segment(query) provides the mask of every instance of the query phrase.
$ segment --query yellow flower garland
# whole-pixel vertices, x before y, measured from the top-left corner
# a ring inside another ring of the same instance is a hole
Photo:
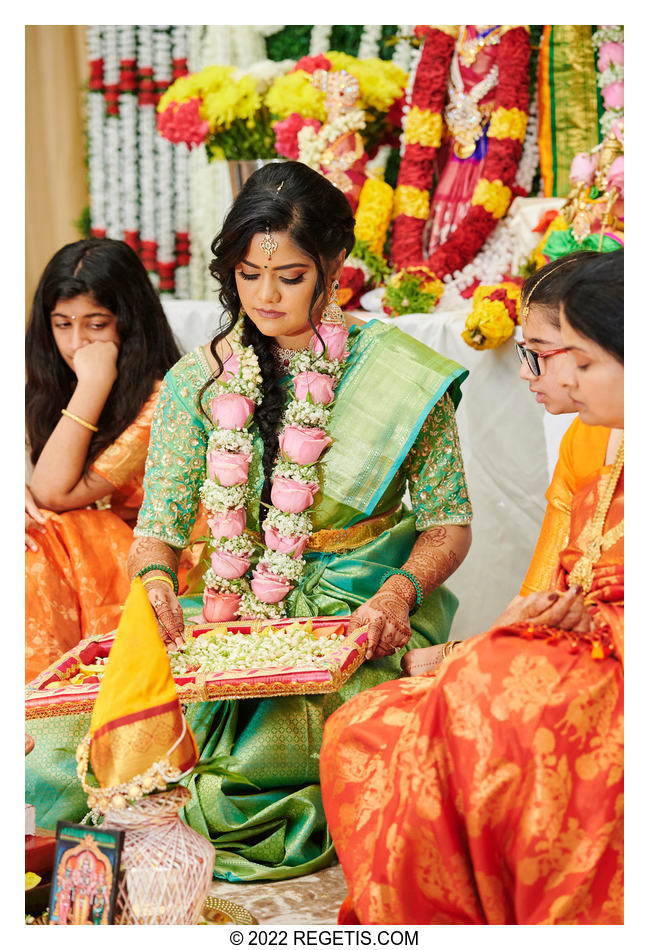
[[[400,214],[404,214],[414,218],[426,220],[429,213],[429,204],[430,202],[428,190],[424,190],[408,185],[402,185],[396,187],[394,201],[393,218]]]
[[[356,215],[355,238],[365,242],[373,253],[380,256],[382,255],[388,228],[391,218],[394,192],[390,185],[383,181],[368,178],[364,183],[359,196],[359,201]]]
[[[515,325],[509,312],[503,301],[490,299],[490,295],[497,290],[504,290],[508,299],[515,302],[515,316],[518,323],[520,312],[520,289],[518,285],[508,280],[496,285],[488,286],[484,285],[477,288],[474,293],[472,310],[466,319],[465,329],[461,334],[466,343],[473,348],[479,350],[497,347],[511,337]]]
[[[404,137],[405,144],[419,144],[423,146],[438,148],[441,144],[443,127],[441,113],[420,109],[414,105],[410,110],[404,122]]]
[[[471,200],[471,205],[481,205],[497,219],[502,218],[508,210],[512,195],[510,188],[504,185],[502,181],[498,179],[491,181],[485,178],[481,178],[477,183],[474,193]]]
[[[501,139],[509,138],[523,142],[525,138],[527,123],[527,114],[516,108],[509,109],[499,108],[493,112],[491,117],[487,136],[492,138]]]

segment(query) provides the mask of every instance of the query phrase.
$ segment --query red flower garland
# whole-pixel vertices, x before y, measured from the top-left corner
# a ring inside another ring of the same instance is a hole
[[[395,265],[401,267],[416,263],[424,263],[440,278],[460,270],[475,257],[502,215],[495,215],[482,204],[473,204],[463,221],[444,243],[428,259],[423,254],[422,237],[425,220],[401,214],[394,221],[392,248]],[[495,92],[494,109],[528,111],[528,70],[530,47],[528,31],[522,25],[506,30],[500,41],[497,61],[499,70],[499,77]],[[446,78],[454,45],[451,37],[434,28],[429,28],[413,89],[413,105],[435,112],[442,112],[446,91]],[[502,138],[490,137],[482,176],[488,183],[497,182],[505,189],[512,189],[522,151],[522,141],[517,138]],[[437,149],[407,144],[399,174],[398,185],[413,185],[420,189],[429,188],[432,178],[432,166]]]

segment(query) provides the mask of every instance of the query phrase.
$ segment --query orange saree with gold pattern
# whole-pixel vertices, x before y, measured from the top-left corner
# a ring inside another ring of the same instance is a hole
[[[599,560],[592,566],[587,604],[596,621],[595,632],[583,635],[523,623],[492,629],[462,644],[435,673],[381,684],[350,699],[327,721],[321,755],[322,794],[327,818],[350,892],[338,915],[342,924],[621,924],[623,920],[623,481],[620,477],[603,525]],[[591,542],[593,517],[611,471],[606,467],[574,497],[569,541],[556,568],[555,586],[564,587]]]

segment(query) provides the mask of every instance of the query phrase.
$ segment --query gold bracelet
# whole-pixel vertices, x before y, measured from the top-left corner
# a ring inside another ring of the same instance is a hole
[[[146,579],[142,579],[142,582],[145,587],[149,583],[161,581],[168,584],[173,590],[174,586],[170,578],[166,577],[163,573],[159,575],[155,575]]]
[[[65,409],[61,409],[61,414],[68,417],[87,429],[94,432],[98,432],[98,427]]]

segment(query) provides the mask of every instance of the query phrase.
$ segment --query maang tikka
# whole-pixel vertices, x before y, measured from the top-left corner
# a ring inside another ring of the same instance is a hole
[[[278,248],[278,243],[272,238],[268,224],[266,225],[265,234],[259,245],[263,253],[267,254],[268,260],[270,261],[273,254]]]

